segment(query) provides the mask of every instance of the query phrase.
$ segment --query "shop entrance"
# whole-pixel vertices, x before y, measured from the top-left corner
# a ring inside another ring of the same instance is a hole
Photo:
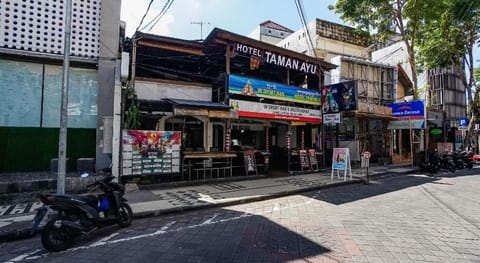
[[[172,131],[182,131],[182,145],[186,150],[195,151],[205,151],[203,142],[204,134],[204,123],[200,120],[194,117],[190,116],[177,116],[166,119],[165,124],[165,129]]]

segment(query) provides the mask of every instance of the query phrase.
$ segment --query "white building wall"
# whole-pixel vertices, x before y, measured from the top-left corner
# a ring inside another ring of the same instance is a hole
[[[137,98],[141,100],[160,100],[164,98],[175,99],[199,100],[204,101],[212,101],[211,95],[212,97],[211,87],[203,86],[185,85],[169,83],[160,82],[156,82],[136,80],[135,83],[135,90],[137,94]]]
[[[54,54],[63,54],[64,28],[65,23],[64,19],[65,5],[65,1],[38,0],[34,1],[16,0],[10,0],[6,1],[0,1],[0,47],[5,48]],[[71,55],[81,57],[91,57],[95,58],[99,56],[100,22],[102,0],[72,0],[72,10]]]

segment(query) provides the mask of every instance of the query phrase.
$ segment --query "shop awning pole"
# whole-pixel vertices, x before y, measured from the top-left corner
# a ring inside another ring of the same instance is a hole
[[[414,163],[413,148],[413,142],[412,133],[411,118],[408,118],[409,122],[410,139],[410,145],[411,161],[411,165],[413,168]]]

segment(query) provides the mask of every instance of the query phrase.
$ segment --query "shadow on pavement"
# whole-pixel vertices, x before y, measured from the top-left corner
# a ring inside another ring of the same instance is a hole
[[[432,182],[440,180],[434,177],[407,175],[401,175],[399,176],[393,176],[379,180],[374,179],[369,185],[362,184],[348,185],[332,188],[325,191],[321,191],[317,198],[318,199],[334,204],[339,205],[388,193]],[[310,194],[305,195],[311,198]]]
[[[61,253],[50,253],[43,248],[39,237],[24,241],[11,242],[0,246],[0,261],[6,261],[22,257],[23,260],[40,262],[85,260],[93,255],[107,255],[108,262],[176,262],[284,262],[302,259],[339,259],[330,258],[332,250],[320,244],[321,240],[313,241],[311,240],[330,236],[329,229],[316,226],[307,234],[310,238],[301,235],[295,231],[306,232],[306,227],[292,230],[268,219],[265,216],[237,211],[222,209],[208,209],[188,212],[183,214],[135,220],[131,227],[122,229],[115,227],[105,228],[96,232],[77,241],[72,249]],[[287,219],[290,226],[297,228],[296,224]],[[18,242],[30,242],[27,245]]]

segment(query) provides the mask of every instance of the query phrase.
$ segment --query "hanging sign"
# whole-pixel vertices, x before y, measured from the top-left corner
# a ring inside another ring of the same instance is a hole
[[[334,113],[332,114],[324,114],[323,117],[323,123],[327,124],[332,123],[341,123],[341,114],[339,113]]]
[[[388,105],[392,108],[392,117],[403,118],[420,119],[425,118],[424,103],[423,101],[413,101],[411,102],[392,103]]]
[[[351,165],[350,161],[349,148],[334,148],[333,151],[332,162],[332,166],[331,179],[333,180],[334,171],[336,170],[337,172],[337,177],[339,177],[339,172],[340,170],[344,171],[344,181],[346,181],[347,172],[349,172],[350,176],[350,181],[352,178]]]

